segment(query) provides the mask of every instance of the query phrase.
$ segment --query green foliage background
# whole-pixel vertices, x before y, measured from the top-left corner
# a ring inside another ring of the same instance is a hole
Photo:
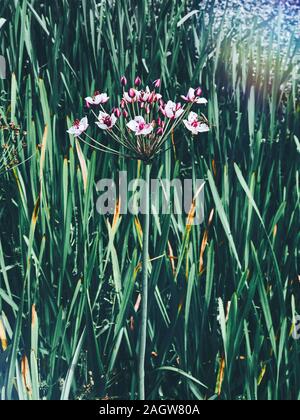
[[[300,343],[292,338],[292,325],[300,305],[299,282],[299,197],[300,109],[296,60],[299,44],[292,36],[284,54],[276,47],[281,19],[269,23],[268,48],[262,46],[266,36],[255,18],[248,32],[227,29],[223,20],[215,26],[213,9],[207,6],[208,22],[202,13],[184,17],[198,6],[196,2],[178,1],[123,0],[117,2],[89,0],[6,0],[0,4],[0,16],[7,20],[0,30],[0,51],[7,58],[8,79],[0,82],[2,90],[1,111],[4,120],[18,124],[28,132],[26,157],[34,153],[34,158],[0,179],[0,399],[91,399],[100,398],[135,399],[137,388],[137,342],[139,315],[134,309],[140,289],[141,219],[127,215],[116,221],[99,216],[96,210],[96,182],[103,177],[117,176],[118,170],[127,170],[132,178],[143,175],[139,164],[95,153],[86,146],[81,145],[88,172],[87,187],[74,140],[65,133],[71,121],[84,114],[83,97],[97,90],[119,93],[119,79],[124,73],[131,80],[139,73],[146,83],[162,77],[164,95],[172,98],[200,84],[209,103],[206,113],[212,126],[212,132],[191,142],[186,132],[177,132],[175,153],[171,148],[154,164],[153,173],[165,178],[191,177],[193,167],[197,177],[207,180],[205,189],[206,221],[201,227],[187,228],[185,219],[168,216],[153,220],[150,249],[151,267],[147,363],[147,398],[152,399],[298,399],[300,395]]]

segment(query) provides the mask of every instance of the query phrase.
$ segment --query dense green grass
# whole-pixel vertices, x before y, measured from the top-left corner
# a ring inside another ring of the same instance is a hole
[[[152,221],[150,243],[151,268],[147,358],[147,399],[298,399],[300,395],[300,343],[291,337],[293,318],[300,309],[299,276],[299,209],[300,189],[299,168],[300,110],[294,41],[283,55],[274,48],[280,22],[272,22],[268,51],[262,49],[262,35],[255,21],[247,34],[236,31],[234,38],[221,26],[213,33],[213,13],[207,25],[202,14],[182,20],[190,10],[185,1],[118,1],[112,7],[108,1],[81,0],[19,1],[9,0],[0,4],[0,16],[8,20],[0,30],[0,51],[7,59],[9,78],[0,83],[5,92],[0,105],[7,123],[13,121],[27,131],[27,150],[21,152],[23,158],[34,155],[30,161],[0,178],[0,399],[110,398],[135,399],[137,390],[137,341],[140,315],[133,309],[139,294],[142,232],[140,227],[142,220],[128,215],[113,220],[98,216],[95,206],[97,198],[95,183],[103,177],[117,176],[118,170],[127,170],[132,178],[142,175],[138,163],[99,154],[82,145],[88,178],[79,157],[81,152],[65,132],[71,120],[84,114],[83,96],[97,90],[115,92],[122,74],[133,79],[137,73],[149,82],[162,77],[164,92],[171,97],[186,92],[189,86],[201,85],[209,102],[207,115],[213,127],[210,133],[194,141],[192,154],[187,133],[177,132],[176,153],[170,149],[154,164],[153,173],[166,178],[191,177],[193,167],[197,177],[206,179],[205,195],[206,221],[201,227],[187,228],[186,219],[166,216]],[[1,143],[7,142],[1,131]]]

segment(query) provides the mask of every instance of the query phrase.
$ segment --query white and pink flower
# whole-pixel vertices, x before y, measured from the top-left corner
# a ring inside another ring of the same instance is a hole
[[[191,112],[188,117],[188,120],[184,120],[183,122],[188,130],[192,132],[193,135],[196,135],[200,133],[209,132],[210,130],[208,125],[199,120],[199,116],[195,112]]]
[[[117,121],[117,118],[114,113],[111,115],[108,114],[103,112],[100,112],[98,119],[98,123],[97,121],[96,124],[100,129],[105,130],[111,130],[115,125]]]
[[[162,95],[160,94],[154,93],[153,98],[153,102],[156,102],[154,103],[161,101],[162,99]]]
[[[150,87],[146,87],[146,90],[144,91],[139,92],[139,101],[143,103],[145,103],[153,101],[153,96],[155,96],[151,92],[149,88]]]
[[[201,105],[201,104],[205,105],[209,102],[204,98],[199,97],[201,96],[202,92],[200,88],[196,89],[190,88],[187,95],[185,96],[181,96],[184,101],[191,103],[195,103]]]
[[[140,92],[137,90],[132,88],[128,91],[130,92],[124,92],[123,100],[127,103],[134,103],[138,101],[140,97]]]
[[[93,105],[98,106],[98,105],[107,103],[109,99],[108,95],[105,93],[101,94],[100,92],[95,92],[93,96],[85,98],[86,103],[89,105]]]
[[[172,120],[177,119],[184,113],[184,109],[182,107],[180,103],[175,104],[177,103],[170,101],[168,101],[166,105],[163,107],[161,107],[161,112],[162,110],[163,115]]]
[[[143,117],[139,116],[136,117],[136,118],[128,123],[127,126],[131,131],[135,133],[136,137],[137,136],[141,135],[146,136],[152,133],[153,129],[153,125],[146,122]]]
[[[68,130],[66,131],[70,134],[76,137],[79,137],[82,133],[86,131],[89,126],[87,117],[84,118],[80,120],[79,119],[75,120],[72,127]]]

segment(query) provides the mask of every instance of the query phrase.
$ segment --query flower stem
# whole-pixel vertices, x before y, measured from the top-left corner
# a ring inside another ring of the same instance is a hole
[[[145,168],[146,173],[145,177],[146,185],[146,189],[144,198],[145,212],[143,227],[143,239],[142,262],[142,298],[140,336],[139,359],[139,400],[144,401],[145,399],[145,360],[146,352],[147,334],[148,312],[148,275],[149,253],[149,244],[150,222],[150,178],[151,166],[147,164]]]
[[[192,137],[190,141],[190,145],[192,160],[192,174],[193,188],[197,187],[196,186],[196,171],[195,160],[197,159],[195,153],[194,140]]]

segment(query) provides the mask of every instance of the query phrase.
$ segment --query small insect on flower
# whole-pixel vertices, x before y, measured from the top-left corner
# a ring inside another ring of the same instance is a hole
[[[210,130],[208,125],[200,119],[199,118],[198,114],[194,113],[196,112],[191,112],[188,117],[188,120],[183,120],[183,122],[188,130],[192,132],[193,135],[196,135],[200,133],[209,132]]]
[[[178,118],[184,113],[184,109],[182,107],[180,103],[175,104],[177,103],[170,101],[168,101],[166,105],[163,107],[161,107],[161,110],[164,116],[165,116],[168,118],[173,120]]]
[[[153,132],[153,125],[146,122],[143,117],[139,116],[137,116],[134,120],[130,121],[127,125],[128,128],[135,133],[136,137],[137,136],[141,135],[146,136]]]
[[[98,122],[96,122],[96,124],[100,129],[105,130],[111,130],[115,125],[117,121],[117,118],[114,113],[111,115],[108,114],[101,111],[98,118]]]
[[[96,91],[92,97],[89,97],[85,98],[86,103],[90,105],[93,105],[98,106],[98,105],[107,103],[109,99],[110,99],[106,93],[102,94],[100,92]]]
[[[86,131],[89,126],[87,117],[84,118],[80,120],[75,120],[72,127],[68,130],[66,131],[70,134],[76,136],[74,137],[79,137],[82,133]]]
[[[184,101],[191,103],[195,103],[200,105],[202,104],[206,105],[208,102],[205,98],[201,98],[202,91],[201,88],[196,89],[190,88],[187,95],[185,96],[181,96]]]

